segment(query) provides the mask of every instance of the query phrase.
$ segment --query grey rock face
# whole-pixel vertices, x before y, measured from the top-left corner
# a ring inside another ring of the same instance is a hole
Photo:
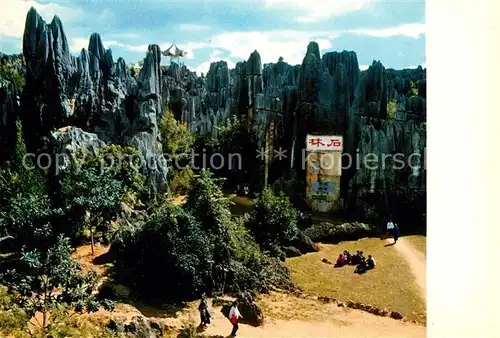
[[[62,24],[57,15],[48,26],[33,7],[27,15],[23,44],[23,53],[26,64],[26,87],[21,102],[21,118],[30,138],[29,149],[39,149],[42,145],[41,138],[64,126],[75,126],[64,137],[56,132],[54,140],[61,140],[60,149],[67,141],[74,147],[93,147],[99,143],[108,144],[112,143],[135,146],[143,157],[143,173],[151,177],[151,191],[155,192],[157,188],[165,186],[168,170],[159,141],[158,122],[162,114],[162,89],[160,65],[160,48],[156,45],[150,45],[137,81],[132,77],[126,68],[125,61],[121,58],[114,62],[111,50],[105,50],[99,33],[92,33],[87,50],[83,49],[78,57],[71,56]]]

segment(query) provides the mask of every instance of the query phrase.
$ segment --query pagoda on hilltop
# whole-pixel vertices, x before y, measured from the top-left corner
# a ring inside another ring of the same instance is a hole
[[[162,55],[169,57],[170,57],[170,63],[174,62],[180,65],[180,58],[181,58],[187,55],[187,52],[177,47],[174,40],[174,42],[169,48],[162,52]]]

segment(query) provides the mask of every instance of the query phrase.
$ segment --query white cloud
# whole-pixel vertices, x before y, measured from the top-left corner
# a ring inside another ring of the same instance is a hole
[[[33,6],[48,23],[52,20],[53,16],[57,14],[65,22],[70,22],[75,19],[80,18],[84,14],[81,9],[73,7],[67,7],[54,3],[41,4],[31,0],[27,1],[13,0],[2,0],[0,15],[0,35],[7,37],[22,37],[24,32],[26,18],[28,11]]]
[[[338,16],[364,9],[374,1],[372,0],[264,0],[265,6],[268,9],[290,10],[299,13],[296,17],[296,21],[304,23],[309,23],[318,22],[333,16]]]
[[[367,70],[369,67],[369,65],[360,65],[359,67],[361,71]]]
[[[366,35],[374,37],[384,37],[403,36],[407,37],[418,38],[425,33],[425,24],[421,23],[410,23],[412,24],[407,24],[396,27],[377,29],[364,29],[348,30],[345,32],[361,35]]]
[[[211,27],[207,25],[195,24],[181,24],[180,23],[179,28],[181,31],[200,31],[207,30],[211,29]]]
[[[136,45],[123,43],[119,41],[115,40],[103,40],[103,44],[104,48],[120,47],[129,51],[138,52],[142,52],[146,53],[148,49],[149,44],[144,44]],[[70,41],[70,51],[73,53],[79,53],[82,48],[88,49],[89,38],[78,37],[80,38],[72,38]]]
[[[74,53],[79,53],[83,47],[84,48],[86,49],[88,48],[89,38],[85,38],[79,37],[81,38],[71,38],[70,40],[69,47],[71,52]]]
[[[334,32],[277,31],[269,31],[267,32],[237,32],[223,33],[212,37],[209,42],[194,42],[183,45],[179,45],[179,48],[183,48],[193,55],[196,49],[209,48],[224,50],[229,52],[229,58],[239,60],[246,60],[253,51],[256,50],[260,53],[262,63],[276,62],[281,55],[287,63],[294,64],[301,64],[307,48],[308,43],[313,40],[317,42],[321,51],[334,47],[331,41],[339,35]]]
[[[228,65],[229,69],[231,69],[235,68],[235,62],[234,62],[228,58],[220,58],[220,56],[223,52],[222,50],[216,49],[210,54],[210,55],[207,61],[203,62],[197,66],[194,70],[199,77],[202,73],[206,75],[208,72],[210,68],[211,63],[214,62],[221,61],[225,61]]]

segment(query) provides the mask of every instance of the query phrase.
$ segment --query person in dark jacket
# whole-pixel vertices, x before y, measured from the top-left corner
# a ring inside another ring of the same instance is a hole
[[[398,239],[400,234],[400,230],[397,224],[394,227],[393,231],[394,243],[394,244],[396,243]]]
[[[205,326],[209,324],[210,324],[210,314],[208,310],[208,306],[205,295],[203,295],[200,303],[198,309],[200,313],[200,316],[201,322],[200,326]]]

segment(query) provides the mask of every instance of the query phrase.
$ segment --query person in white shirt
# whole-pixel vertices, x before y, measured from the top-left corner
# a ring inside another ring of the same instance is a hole
[[[392,219],[388,219],[390,220],[387,223],[387,233],[388,235],[392,235],[393,234],[394,224],[392,221]]]
[[[373,255],[368,255],[368,258],[366,262],[367,264],[367,268],[370,269],[374,269],[376,265],[376,263],[373,257],[371,256]]]
[[[239,327],[238,326],[238,322],[240,318],[243,318],[241,314],[238,309],[238,302],[236,301],[234,301],[231,308],[229,312],[229,318],[232,324],[233,324],[233,328],[231,334],[232,337],[235,337]]]

